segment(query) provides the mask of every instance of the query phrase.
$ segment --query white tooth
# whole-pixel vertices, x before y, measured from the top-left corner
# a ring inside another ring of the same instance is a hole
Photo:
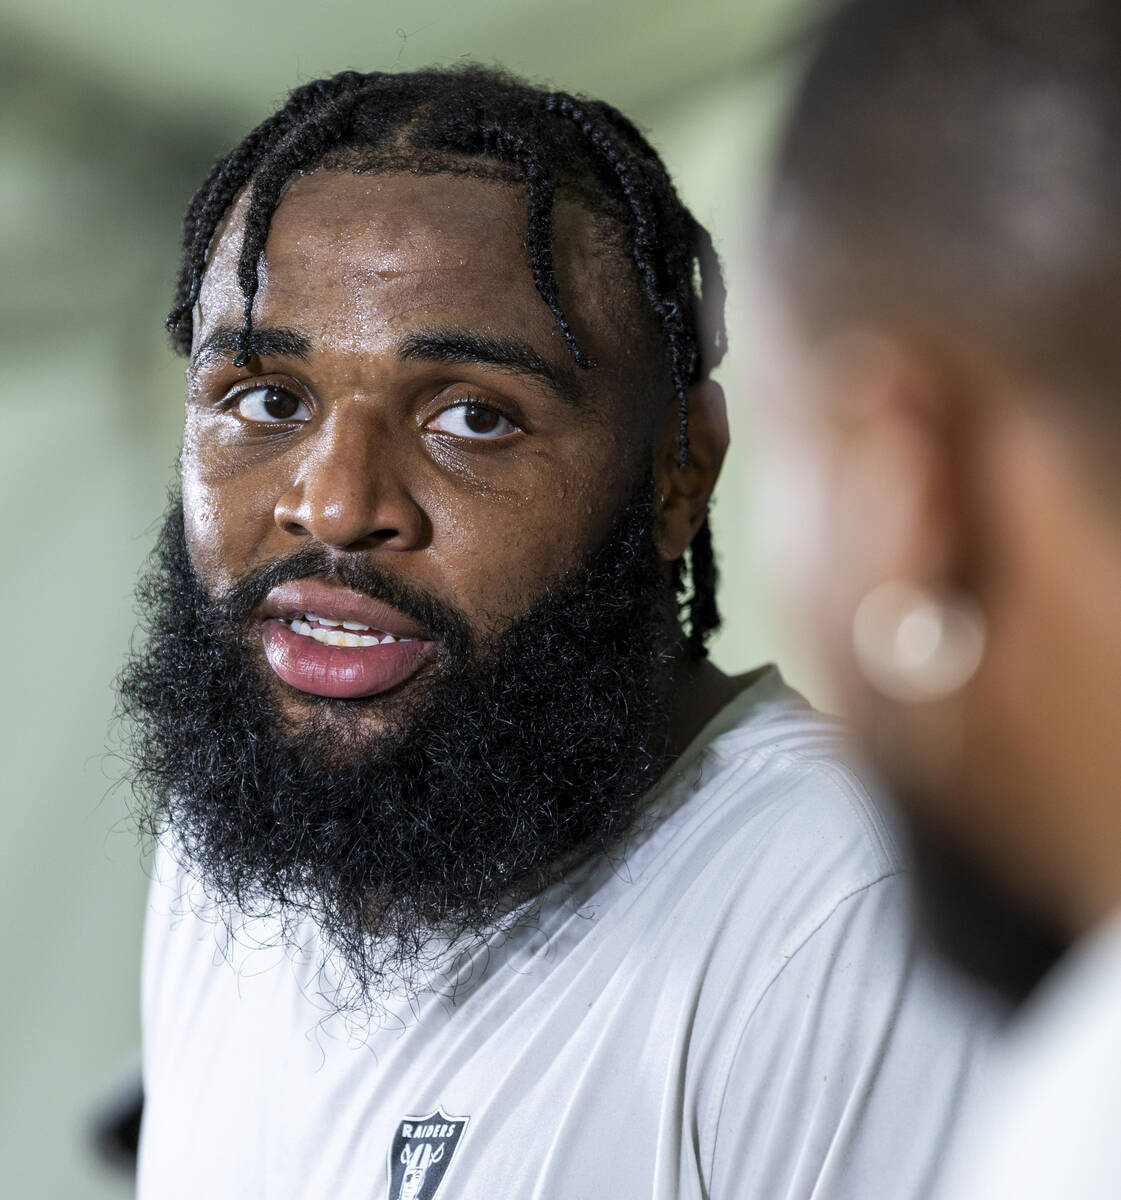
[[[357,640],[357,644],[362,647],[367,647],[379,645],[380,643],[379,639],[376,637],[360,635],[355,635]]]
[[[360,640],[358,636],[349,632],[343,632],[340,636],[341,640],[338,644],[349,647],[356,647],[360,645]]]
[[[327,631],[327,644],[336,647],[344,645],[344,639],[347,635],[340,631],[335,629]]]
[[[296,618],[291,621],[290,626],[293,631],[305,636],[310,636],[312,632],[310,625],[305,621]]]
[[[382,639],[380,644],[393,644],[399,640],[394,636],[392,634],[386,633]]]
[[[354,621],[343,621],[341,624],[344,629],[350,631],[364,631],[369,629],[370,627],[366,624]]]
[[[315,614],[309,612],[304,614],[304,618],[308,623],[313,624],[321,622],[321,618]]]

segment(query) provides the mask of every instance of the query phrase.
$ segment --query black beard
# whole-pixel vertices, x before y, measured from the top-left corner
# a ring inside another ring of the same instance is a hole
[[[498,636],[481,639],[459,612],[354,555],[338,555],[315,545],[267,566],[215,601],[207,596],[190,561],[179,500],[172,506],[138,595],[148,640],[128,661],[118,683],[141,826],[150,836],[168,836],[211,896],[248,915],[277,917],[286,933],[309,914],[349,970],[348,986],[363,998],[422,980],[428,945],[451,937],[459,945],[492,935],[516,901],[535,895],[554,880],[558,863],[617,844],[668,761],[670,693],[681,640],[671,589],[654,543],[650,485],[626,507],[601,548],[546,590],[529,611]],[[413,696],[339,700],[299,695],[305,720],[286,718],[276,700],[287,688],[268,670],[249,614],[278,582],[323,576],[389,603],[441,638],[439,666]],[[362,711],[378,706],[393,719],[375,735],[363,728]]]

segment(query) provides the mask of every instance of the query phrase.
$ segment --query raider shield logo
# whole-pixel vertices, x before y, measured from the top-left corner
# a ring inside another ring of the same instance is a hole
[[[438,1108],[435,1113],[422,1117],[406,1117],[399,1125],[391,1146],[388,1165],[389,1175],[388,1200],[433,1200],[445,1175],[468,1122],[469,1117],[450,1117]]]

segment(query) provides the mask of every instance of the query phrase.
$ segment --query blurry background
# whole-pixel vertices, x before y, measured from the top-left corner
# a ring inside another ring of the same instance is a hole
[[[735,402],[745,384],[737,334],[749,320],[744,274],[748,230],[772,131],[798,58],[798,27],[811,7],[803,0],[370,0],[364,3],[299,0],[201,0],[179,5],[98,0],[4,0],[0,12],[0,223],[0,414],[0,489],[5,517],[3,599],[9,625],[4,647],[1,902],[3,979],[0,1010],[0,1194],[13,1199],[126,1197],[131,1181],[97,1164],[89,1148],[88,1113],[138,1047],[138,954],[146,868],[127,818],[119,765],[105,749],[113,704],[110,684],[133,630],[132,587],[162,511],[178,444],[183,366],[166,347],[162,326],[175,273],[181,211],[211,161],[278,105],[292,85],[343,69],[405,69],[472,58],[613,102],[641,124],[664,155],[687,203],[711,230],[729,271],[731,354],[721,376],[729,393],[734,444],[714,509],[726,628],[714,645],[717,664],[735,672],[776,657],[796,684],[815,692],[759,599],[757,560],[745,517],[752,434]]]

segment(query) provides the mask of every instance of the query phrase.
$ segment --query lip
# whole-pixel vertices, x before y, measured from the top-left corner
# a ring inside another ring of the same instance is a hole
[[[380,694],[405,682],[435,653],[437,642],[421,627],[387,604],[357,592],[313,580],[288,582],[272,590],[261,608],[263,645],[268,664],[283,682],[304,693],[333,698],[359,698]],[[365,647],[329,646],[292,630],[288,622],[309,612],[333,622],[355,621],[402,640],[389,644]]]
[[[306,579],[282,584],[269,593],[260,610],[264,617],[289,621],[310,612],[337,621],[356,621],[399,638],[431,639],[426,630],[384,602],[347,588],[334,586],[319,580]]]

